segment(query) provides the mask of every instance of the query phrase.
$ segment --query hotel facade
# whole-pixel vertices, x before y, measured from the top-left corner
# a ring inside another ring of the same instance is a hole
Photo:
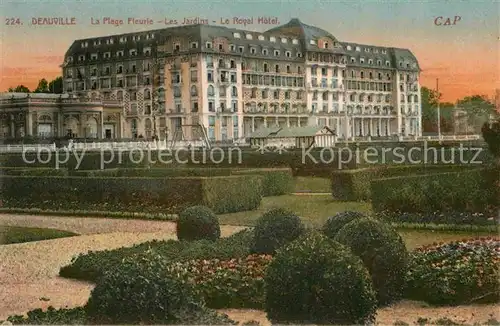
[[[211,141],[230,141],[247,137],[261,127],[328,126],[339,139],[366,137],[409,136],[421,136],[421,105],[418,61],[410,50],[344,42],[322,29],[305,24],[295,18],[286,24],[261,32],[206,25],[194,25],[77,40],[68,49],[62,66],[64,92],[92,102],[115,101],[121,104],[121,117],[96,133],[96,138],[151,138],[170,139],[181,129],[187,137],[197,138],[194,126],[202,126]],[[66,132],[80,137],[85,123],[75,115],[58,124],[66,126]],[[45,126],[45,133],[53,130]]]

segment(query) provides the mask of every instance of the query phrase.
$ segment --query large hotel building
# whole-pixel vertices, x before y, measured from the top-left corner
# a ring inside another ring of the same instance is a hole
[[[194,25],[77,40],[68,48],[63,65],[64,92],[79,98],[87,97],[89,102],[101,103],[101,109],[106,110],[104,103],[120,103],[122,114],[106,119],[107,114],[79,115],[67,115],[59,128],[81,138],[84,131],[98,138],[171,138],[175,131],[187,125],[202,125],[211,141],[243,139],[262,126],[329,126],[339,138],[391,136],[395,134],[421,136],[421,106],[418,61],[410,50],[339,41],[335,36],[319,28],[307,25],[295,18],[286,24],[263,32],[249,31],[209,25]]]

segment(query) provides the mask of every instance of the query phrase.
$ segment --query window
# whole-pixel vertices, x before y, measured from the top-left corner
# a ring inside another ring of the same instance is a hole
[[[233,33],[233,37],[236,38],[238,38],[239,40],[240,36],[241,38],[240,33]]]
[[[262,53],[264,54],[262,55],[268,55],[268,49],[263,49]]]
[[[328,42],[324,42],[324,48],[327,49],[329,48],[329,46]]]
[[[285,38],[281,38],[281,42],[285,44],[286,42],[287,44],[287,39]]]
[[[218,47],[219,51],[224,51],[224,49],[223,44],[219,44]]]
[[[351,63],[355,63],[356,61],[357,60],[353,57],[351,57]]]
[[[263,66],[264,72],[269,72],[268,64],[266,63],[264,63]]]
[[[270,37],[270,42],[276,42],[276,38],[273,36]]]
[[[372,65],[373,63],[373,59],[369,59],[368,62],[368,64]]]
[[[364,64],[365,59],[364,58],[360,58],[360,63],[363,64]]]
[[[209,85],[207,89],[208,96],[214,96],[215,94],[215,90],[213,86],[211,85]]]
[[[263,41],[265,40],[265,37],[263,35],[259,35],[258,38],[258,40]]]
[[[382,61],[381,60],[377,60],[377,65],[380,66],[382,65]]]
[[[206,44],[206,48],[209,49],[213,48],[212,47],[212,43],[211,42],[207,42]]]
[[[292,44],[298,44],[299,43],[297,39],[293,39],[292,42]]]
[[[370,49],[369,48],[365,48],[365,52],[370,52]]]
[[[198,112],[199,106],[198,108],[198,103],[197,101],[193,101],[191,104],[191,112]]]
[[[208,71],[207,74],[207,81],[209,82],[213,82],[213,73],[212,71]]]
[[[360,52],[361,50],[361,49],[358,45],[356,48],[356,51]]]
[[[78,61],[84,61],[85,60],[85,56],[84,55],[80,55],[78,59]]]
[[[273,92],[273,96],[275,100],[278,100],[279,98],[279,92],[280,91],[276,90]]]
[[[316,45],[316,44],[315,40],[310,40],[310,44],[312,45]]]
[[[239,53],[243,53],[244,52],[244,48],[245,47],[241,46],[239,48]]]
[[[250,40],[254,39],[253,38],[252,34],[246,34],[246,39]]]
[[[297,55],[298,58],[302,58],[302,53],[298,52]]]
[[[390,66],[390,62],[388,61],[387,60],[385,64],[387,64],[385,65],[389,67]]]
[[[237,49],[236,48],[234,44],[231,44],[230,47],[230,51],[234,51],[233,52]]]
[[[299,65],[297,68],[297,73],[300,74],[302,73],[301,68]]]
[[[255,54],[256,53],[256,49],[252,47],[250,50],[251,54]]]
[[[98,56],[97,54],[91,54],[91,60],[97,60]]]
[[[287,73],[291,73],[291,68],[288,64],[286,67],[286,71]]]
[[[233,97],[237,97],[238,95],[237,87],[233,86],[232,88],[232,92],[231,93]]]
[[[349,51],[353,49],[352,48],[349,44],[347,47],[347,51],[348,49]]]
[[[275,50],[274,52],[274,56],[279,56],[280,55],[280,51],[279,50]]]
[[[280,72],[280,66],[279,65],[275,65],[275,72],[278,73]]]
[[[291,52],[290,51],[286,51],[285,53],[286,57],[290,58],[291,56]]]
[[[386,54],[387,52],[384,48],[382,51],[383,54]]]
[[[198,47],[198,43],[196,42],[192,42],[191,45],[192,50],[193,49],[197,49]]]

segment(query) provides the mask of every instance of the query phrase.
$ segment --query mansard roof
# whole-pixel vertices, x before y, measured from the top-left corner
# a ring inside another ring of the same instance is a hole
[[[151,48],[151,57],[157,56],[157,46],[165,44],[170,40],[177,37],[186,39],[190,42],[198,42],[199,46],[195,49],[187,49],[188,53],[195,52],[220,53],[219,49],[205,47],[206,43],[212,42],[214,38],[222,37],[227,39],[229,43],[235,45],[236,49],[233,54],[248,57],[265,58],[271,60],[304,60],[305,52],[319,52],[344,54],[348,56],[348,65],[366,67],[419,71],[420,67],[416,58],[410,50],[397,48],[366,45],[349,42],[341,42],[332,34],[320,28],[305,24],[295,17],[286,24],[261,32],[203,24],[180,26],[140,32],[119,34],[76,40],[67,51],[65,57],[84,55],[88,57],[92,53],[100,53],[111,52],[113,57],[117,51],[135,49],[140,55],[145,47]],[[317,41],[322,38],[329,38],[335,43],[327,48],[320,48]],[[269,55],[263,55],[263,49],[269,49]],[[280,50],[278,57],[273,55],[274,50]],[[243,47],[245,52],[239,53],[239,47]],[[125,60],[129,57],[129,53],[124,53]],[[109,39],[113,39],[113,44],[107,44]],[[286,56],[287,51],[291,51],[291,57]],[[251,54],[251,48],[256,48],[255,53]],[[350,58],[355,58],[355,63],[351,63]],[[382,65],[377,65],[378,60],[382,60]],[[81,47],[82,43],[87,43],[85,47]],[[298,57],[298,53],[302,53],[302,58]],[[364,63],[359,62],[364,57]],[[120,39],[127,39],[120,43]],[[388,60],[390,65],[385,65]],[[370,64],[370,59],[374,61]]]

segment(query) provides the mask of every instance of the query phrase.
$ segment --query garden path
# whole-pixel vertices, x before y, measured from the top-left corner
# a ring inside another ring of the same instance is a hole
[[[129,220],[119,219],[87,218],[0,214],[0,225],[54,228],[75,232],[82,236],[0,246],[0,320],[6,319],[9,315],[18,314],[23,314],[30,310],[38,308],[45,309],[51,305],[57,308],[81,306],[85,304],[93,287],[90,283],[58,277],[59,268],[68,264],[73,256],[93,250],[114,249],[156,239],[175,239],[175,223],[162,221]],[[221,226],[222,235],[227,236],[242,229],[241,227]]]

